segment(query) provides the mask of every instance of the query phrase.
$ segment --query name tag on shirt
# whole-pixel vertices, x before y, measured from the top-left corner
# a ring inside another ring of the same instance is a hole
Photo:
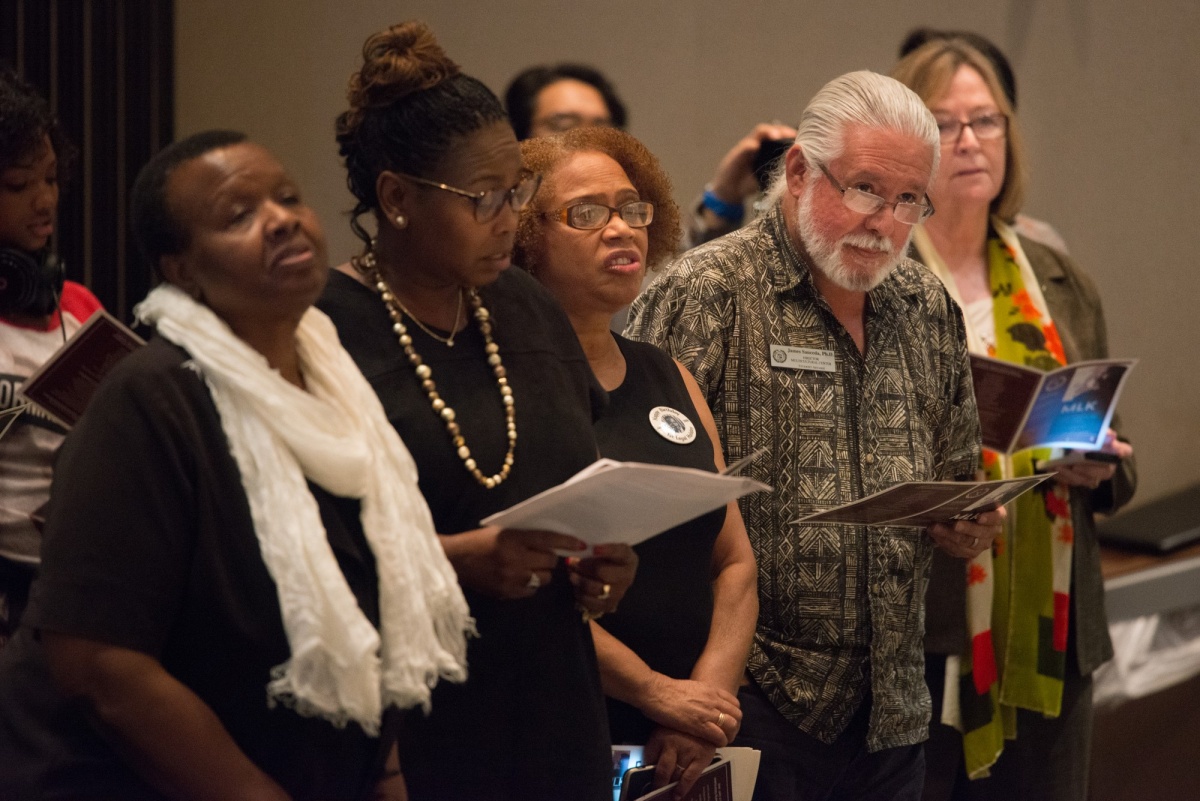
[[[769,345],[771,367],[796,370],[807,370],[823,372],[836,372],[836,362],[835,351],[831,350],[815,349],[781,345]]]

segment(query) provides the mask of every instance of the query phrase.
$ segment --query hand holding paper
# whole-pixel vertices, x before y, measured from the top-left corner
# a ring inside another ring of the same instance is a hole
[[[717,748],[704,738],[696,737],[674,729],[659,727],[652,732],[646,746],[646,759],[656,768],[652,787],[662,787],[676,780],[679,792],[686,795],[705,768],[711,763]]]
[[[483,525],[552,531],[576,537],[594,546],[603,543],[622,543],[633,545],[752,492],[772,489],[768,485],[745,477],[718,474],[694,469],[600,459],[564,483],[483,520]]]
[[[1118,440],[1113,429],[1108,428],[1102,448],[1097,451],[1071,451],[1061,458],[1037,463],[1038,470],[1054,475],[1055,479],[1064,485],[1082,487],[1088,489],[1096,489],[1102,483],[1113,477],[1121,461],[1131,457],[1133,453],[1133,447],[1127,443]]]
[[[550,582],[552,573],[557,564],[559,552],[582,554],[588,545],[573,537],[552,532],[486,527],[441,537],[443,547],[463,586],[496,598],[513,599],[531,597],[540,586]]]
[[[570,579],[575,588],[576,605],[589,619],[595,619],[609,612],[615,611],[635,577],[638,558],[630,545],[619,543],[595,545],[594,556],[582,558],[568,558]]]
[[[1003,522],[1007,516],[1006,510],[1002,507],[979,514],[974,520],[961,520],[945,523],[933,523],[927,529],[934,542],[946,553],[957,558],[972,559],[991,547],[995,539],[1002,532]]]

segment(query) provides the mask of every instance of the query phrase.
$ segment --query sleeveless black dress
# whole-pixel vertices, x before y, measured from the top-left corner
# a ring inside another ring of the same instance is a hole
[[[636,578],[616,612],[605,616],[599,624],[642,658],[654,671],[679,679],[688,678],[707,641],[713,610],[711,559],[715,540],[725,521],[726,511],[723,507],[660,534],[634,547],[640,559]],[[614,335],[628,366],[623,384],[609,393],[609,403],[594,427],[601,455],[613,459],[695,468],[714,471],[713,444],[705,431],[674,360],[656,347]],[[656,725],[628,704],[609,698],[607,704],[613,744],[644,744]],[[696,431],[695,439],[686,444],[676,444],[657,432],[650,419],[651,410],[664,406],[675,410],[690,420]]]
[[[575,607],[574,591],[561,564],[550,582],[529,599],[501,600],[464,588],[480,636],[468,643],[469,678],[465,684],[437,683],[430,714],[407,714],[399,732],[400,759],[411,801],[603,801],[611,797],[611,759],[602,690],[590,630]],[[564,481],[596,459],[593,420],[604,399],[568,319],[544,288],[521,269],[511,268],[479,292],[495,326],[493,334],[515,395],[519,438],[510,479],[490,491],[480,486],[464,467],[397,342],[387,310],[373,290],[334,270],[319,305],[333,320],[343,344],[371,384],[418,466],[420,487],[440,534],[454,534],[476,528],[481,519]],[[477,325],[463,329],[450,349],[414,325],[408,329],[417,351],[431,368],[440,393],[453,408],[472,451],[485,473],[496,470],[507,448],[503,407]]]

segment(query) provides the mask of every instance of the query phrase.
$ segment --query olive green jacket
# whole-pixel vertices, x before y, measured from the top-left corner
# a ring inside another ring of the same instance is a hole
[[[1099,550],[1093,513],[1113,513],[1131,499],[1137,483],[1134,460],[1123,460],[1114,478],[1093,491],[1076,487],[1071,489],[1072,522],[1075,535],[1073,551],[1071,633],[1080,675],[1087,675],[1113,656],[1105,609]],[[1107,337],[1100,297],[1093,282],[1068,256],[1022,236],[1019,241],[1040,284],[1048,309],[1058,329],[1069,362],[1108,357]],[[936,550],[926,600],[925,652],[939,654],[965,653],[969,647],[965,614],[966,574],[963,561]],[[1120,431],[1115,417],[1113,427]]]

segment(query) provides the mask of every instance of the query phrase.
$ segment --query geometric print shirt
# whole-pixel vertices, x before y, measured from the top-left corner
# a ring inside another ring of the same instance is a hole
[[[690,369],[708,401],[729,462],[759,450],[766,451],[743,471],[773,486],[773,491],[747,495],[739,503],[757,560],[760,613],[747,671],[781,713],[802,731],[830,744],[867,699],[872,704],[867,744],[871,751],[919,743],[926,738],[931,704],[923,673],[924,600],[933,545],[923,528],[793,524],[796,518],[856,500],[902,481],[970,479],[978,465],[980,435],[961,312],[935,275],[907,258],[868,297],[865,315],[866,350],[862,354],[815,288],[808,264],[789,238],[779,205],[746,227],[690,251],[671,264],[633,304],[626,336],[658,345]],[[825,352],[810,369],[788,369],[786,347]]]

